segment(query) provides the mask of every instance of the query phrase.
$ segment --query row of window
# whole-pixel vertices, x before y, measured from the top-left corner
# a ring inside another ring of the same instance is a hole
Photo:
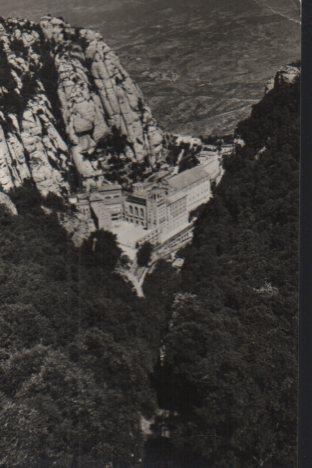
[[[189,199],[192,198],[198,197],[202,195],[203,196],[210,192],[210,186],[209,188],[207,187],[208,188],[199,189],[195,191],[191,191],[188,196]]]
[[[178,216],[186,211],[186,208],[183,206],[179,207],[171,207],[170,213],[172,217],[174,217]]]
[[[139,208],[136,206],[128,205],[128,210],[130,214],[134,214],[136,216],[141,216],[139,217],[144,218],[144,212],[143,208]]]
[[[115,199],[120,198],[120,195],[107,195],[103,198],[108,199]]]
[[[136,225],[140,225],[144,227],[145,227],[145,222],[140,220],[134,219],[130,217],[125,217],[125,220],[128,222],[132,223]]]

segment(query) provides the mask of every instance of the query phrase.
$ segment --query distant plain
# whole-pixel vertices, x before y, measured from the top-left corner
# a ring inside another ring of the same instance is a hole
[[[52,2],[45,0],[0,0],[1,13],[3,17],[11,16],[24,17],[36,20],[47,13],[62,17],[74,25],[93,28],[101,32],[106,42],[116,51],[125,67],[140,86],[158,121],[163,128],[188,134],[223,134],[232,132],[238,120],[248,115],[252,105],[261,98],[265,84],[281,66],[300,59],[300,36],[299,25],[296,21],[298,13],[294,5],[295,0],[220,0],[58,0]]]

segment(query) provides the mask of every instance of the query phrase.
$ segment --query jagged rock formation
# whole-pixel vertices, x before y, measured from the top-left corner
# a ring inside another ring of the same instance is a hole
[[[91,30],[72,27],[60,18],[44,16],[38,24],[25,20],[0,18],[0,194],[9,194],[11,190],[22,185],[29,178],[45,198],[50,192],[66,200],[74,192],[96,188],[106,182],[117,182],[128,186],[139,178],[146,178],[154,171],[172,164],[177,172],[198,165],[200,153],[204,163],[214,161],[209,170],[220,171],[223,148],[216,148],[214,157],[200,139],[186,136],[162,134],[144,101],[142,93],[121,65],[116,55],[104,42],[100,34]],[[96,228],[90,213],[81,210],[75,213],[69,211],[66,215],[58,213],[62,222],[78,241]],[[267,88],[267,92],[278,82],[292,83],[298,73],[296,66],[288,66],[281,70]],[[1,195],[0,200],[13,214],[15,208],[6,196]]]
[[[112,154],[121,158],[127,163],[145,163],[152,167],[162,158],[162,136],[140,91],[120,64],[116,54],[104,43],[100,34],[89,30],[70,27],[62,19],[46,16],[37,24],[24,20],[10,19],[0,19],[0,189],[6,192],[21,185],[25,179],[32,179],[43,196],[51,192],[61,196],[70,192],[71,186],[79,183],[87,188],[102,183]]]
[[[274,77],[266,83],[265,92],[266,94],[272,90],[273,90],[275,86],[279,86],[280,85],[285,84],[289,85],[294,84],[300,75],[300,69],[297,64],[293,64],[295,65],[288,65],[280,69]]]

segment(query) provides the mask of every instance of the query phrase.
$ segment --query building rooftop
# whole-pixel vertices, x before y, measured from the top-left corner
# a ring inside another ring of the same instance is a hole
[[[130,194],[126,197],[126,201],[142,205],[146,205],[146,193],[142,194]]]
[[[178,174],[167,179],[167,181],[171,187],[177,190],[180,190],[201,180],[208,177],[207,172],[200,166],[196,166],[196,167],[186,170]]]
[[[115,184],[104,183],[99,187],[92,190],[99,191],[105,191],[114,190],[118,190],[122,189],[121,185],[117,184],[113,183]]]
[[[148,183],[155,182],[159,181],[166,178],[171,175],[172,171],[172,168],[168,168],[170,169],[164,169],[152,174],[147,180]]]
[[[186,204],[186,199],[187,195],[184,193],[179,192],[175,192],[171,194],[167,197],[168,204],[169,203],[173,203],[184,198],[185,198],[185,202]]]
[[[123,201],[123,198],[121,197],[114,199],[110,199],[106,200],[102,198],[96,197],[98,198],[90,198],[90,202],[94,204],[95,203],[99,203],[102,205],[110,206],[117,205],[121,205]]]

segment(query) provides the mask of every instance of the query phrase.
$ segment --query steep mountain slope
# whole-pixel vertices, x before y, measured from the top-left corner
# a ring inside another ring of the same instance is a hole
[[[198,135],[214,132],[220,135],[233,131],[238,121],[249,116],[251,105],[260,99],[263,83],[284,64],[296,60],[300,53],[300,25],[286,18],[299,19],[295,0],[95,0],[87,3],[83,0],[56,0],[47,4],[47,0],[11,0],[2,4],[2,15],[15,15],[37,20],[48,11],[57,16],[62,16],[72,24],[87,26],[99,31],[116,52],[129,73],[139,84],[159,123],[168,131]],[[277,15],[274,11],[281,12],[284,16]]]
[[[109,465],[131,467],[142,455],[143,438],[140,427],[141,414],[148,418],[153,412],[154,398],[149,383],[149,376],[159,340],[153,326],[152,334],[150,327],[151,313],[135,295],[129,286],[114,270],[121,253],[111,233],[97,233],[79,248],[75,248],[64,229],[60,226],[54,213],[47,215],[41,208],[42,198],[35,188],[27,184],[13,191],[12,197],[20,216],[11,216],[0,206],[0,401],[0,467],[75,467],[101,467]]]
[[[165,347],[164,365],[157,375],[160,404],[171,411],[170,428],[172,441],[186,461],[198,459],[198,466],[228,466],[236,462],[243,467],[293,463],[295,440],[295,370],[296,249],[298,144],[298,68],[289,67],[279,73],[263,101],[253,110],[252,117],[238,126],[236,153],[225,160],[226,175],[198,221],[193,245],[186,251],[180,286],[177,272],[163,264],[155,268],[156,289],[149,278],[146,300],[138,299],[127,285],[114,271],[121,254],[112,235],[98,231],[77,249],[71,242],[55,214],[55,204],[73,190],[103,183],[113,155],[124,162],[124,170],[130,172],[132,163],[153,166],[162,158],[162,136],[140,94],[115,57],[95,32],[70,27],[61,19],[46,17],[38,24],[14,19],[1,21],[0,103],[1,107],[0,199],[15,217],[0,208],[1,322],[0,377],[2,384],[0,418],[3,435],[0,439],[0,466],[58,465],[63,466],[102,466],[113,461],[116,466],[132,466],[142,458],[143,441],[139,418],[152,416],[155,403],[149,378],[163,334]],[[72,221],[60,203],[58,215],[66,226]],[[86,223],[86,238],[90,232],[87,222],[76,214],[72,217],[80,224]]]
[[[164,341],[163,358],[155,376],[161,406],[169,412],[169,418],[159,421],[170,431],[172,448],[171,453],[166,443],[167,456],[175,466],[222,467],[235,466],[244,467],[292,467],[296,464],[297,297],[299,149],[299,69],[295,65],[280,71],[268,87],[266,95],[253,109],[250,117],[239,124],[236,131],[237,145],[235,153],[224,159],[225,176],[215,190],[213,198],[204,208],[197,222],[193,242],[184,252],[185,261],[182,269],[180,286],[171,297],[171,319]],[[146,295],[162,290],[160,270],[146,281]],[[158,307],[168,314],[168,297],[164,302],[158,292]],[[155,462],[164,456],[154,449],[148,460]]]
[[[161,158],[162,144],[162,133],[157,127],[149,109],[145,104],[140,91],[120,64],[116,56],[103,41],[100,35],[90,30],[73,28],[60,19],[48,16],[41,19],[39,24],[17,19],[1,20],[0,35],[0,126],[0,188],[7,192],[14,187],[19,187],[27,177],[32,179],[43,196],[51,192],[58,195],[69,193],[72,184],[88,187],[102,183],[105,178],[105,172],[110,166],[109,158],[116,153],[127,168],[131,162],[144,163],[152,167]]]

